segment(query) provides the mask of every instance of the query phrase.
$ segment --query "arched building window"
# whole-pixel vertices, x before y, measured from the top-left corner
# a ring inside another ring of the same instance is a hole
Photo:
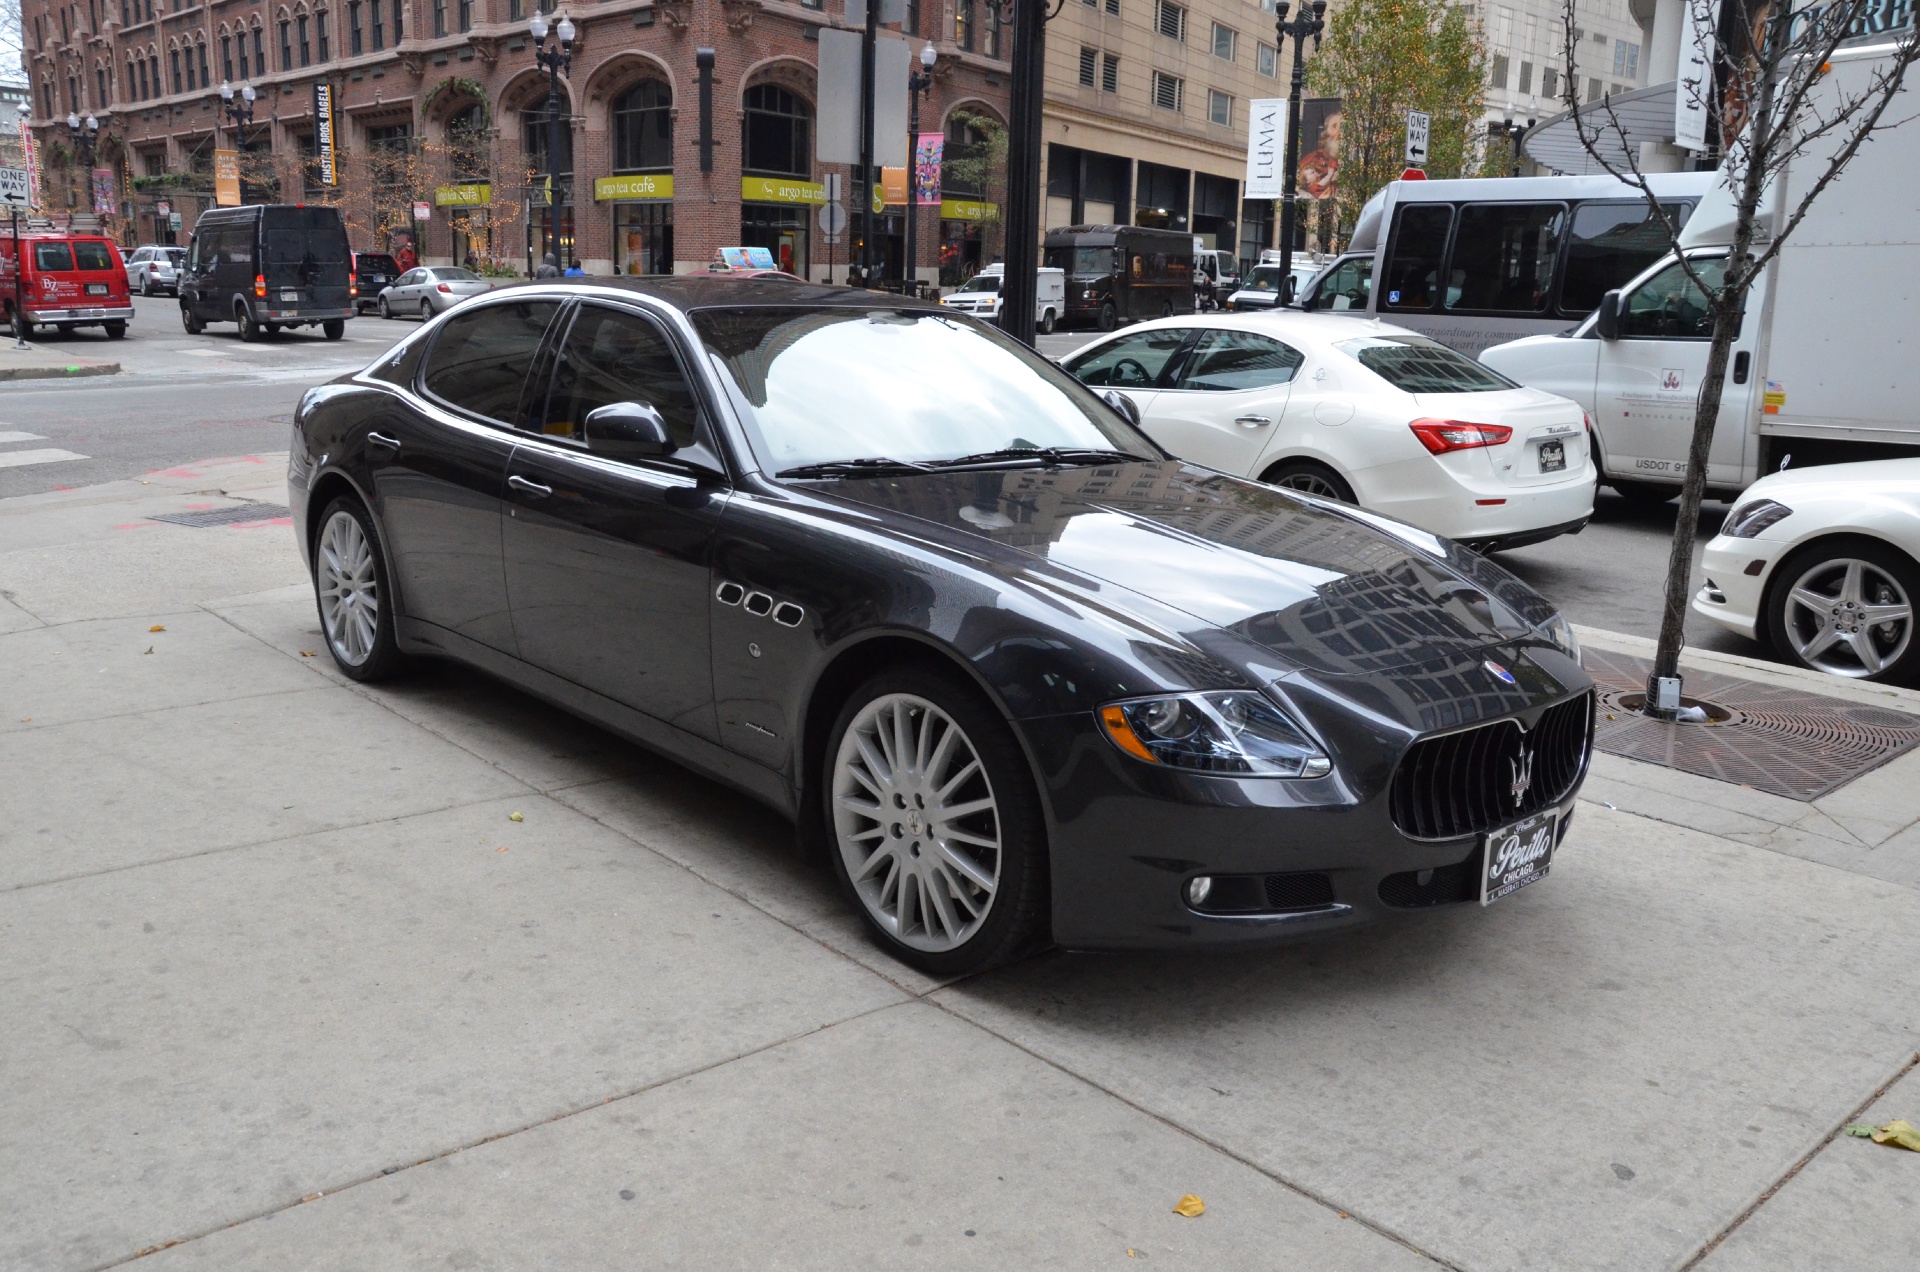
[[[748,89],[744,101],[746,116],[744,166],[748,171],[785,175],[807,176],[811,171],[811,141],[812,107],[787,89],[771,84],[761,84]]]
[[[614,172],[637,172],[672,169],[672,101],[670,88],[663,82],[648,79],[619,95],[612,104],[613,168]]]

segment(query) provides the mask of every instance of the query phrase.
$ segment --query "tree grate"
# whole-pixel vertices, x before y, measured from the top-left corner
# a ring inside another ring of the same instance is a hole
[[[249,503],[231,507],[154,515],[150,520],[198,528],[205,528],[282,519],[290,517],[290,509],[284,506],[260,503]]]
[[[1590,649],[1585,652],[1585,667],[1602,691],[1594,745],[1600,751],[1806,802],[1817,799],[1920,744],[1920,716],[1696,669],[1684,672],[1685,695],[1729,708],[1732,718],[1714,725],[1659,722],[1620,707],[1621,696],[1644,692],[1652,662],[1632,655]]]

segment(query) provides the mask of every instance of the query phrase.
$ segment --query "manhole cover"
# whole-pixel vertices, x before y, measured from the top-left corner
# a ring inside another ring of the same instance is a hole
[[[1672,768],[1801,801],[1813,801],[1920,743],[1920,717],[1696,669],[1685,671],[1686,695],[1726,706],[1732,715],[1726,722],[1703,726],[1660,722],[1625,710],[1621,699],[1643,692],[1652,663],[1636,656],[1588,649],[1585,668],[1600,686],[1601,706],[1594,745],[1601,752]]]
[[[284,506],[259,503],[250,503],[232,507],[156,515],[149,518],[151,520],[199,528],[265,521],[290,517],[290,509]]]

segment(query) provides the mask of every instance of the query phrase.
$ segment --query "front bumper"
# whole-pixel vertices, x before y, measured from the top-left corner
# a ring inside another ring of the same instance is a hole
[[[1701,573],[1712,585],[1703,585],[1690,606],[1693,612],[1747,639],[1760,640],[1760,614],[1771,570],[1787,548],[1761,540],[1717,536],[1703,549]],[[1746,572],[1757,564],[1759,573]]]
[[[134,315],[134,308],[130,304],[126,306],[94,306],[48,309],[27,309],[23,312],[27,320],[36,323],[86,322],[103,321],[130,321]]]

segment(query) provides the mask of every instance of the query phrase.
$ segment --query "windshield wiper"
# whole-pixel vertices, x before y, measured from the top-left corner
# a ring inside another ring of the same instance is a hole
[[[933,463],[931,467],[946,469],[1014,463],[1038,463],[1042,466],[1051,467],[1118,462],[1146,462],[1144,457],[1112,449],[1077,447],[1006,447]]]
[[[775,474],[780,478],[795,478],[849,476],[871,476],[905,472],[923,472],[928,470],[927,465],[881,457],[864,457],[821,462],[795,467]]]

